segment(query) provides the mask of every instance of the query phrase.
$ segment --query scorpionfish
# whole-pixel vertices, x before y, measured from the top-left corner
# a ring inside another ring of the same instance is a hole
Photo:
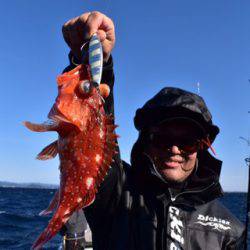
[[[58,133],[58,139],[46,147],[38,154],[37,158],[41,160],[46,160],[54,157],[59,153],[60,165],[60,186],[48,208],[41,213],[43,215],[50,213],[54,209],[56,209],[47,227],[41,234],[33,245],[32,249],[39,249],[55,235],[67,221],[74,211],[78,210],[90,205],[94,200],[99,187],[107,173],[116,152],[116,140],[117,136],[114,131],[117,126],[114,123],[113,119],[110,115],[106,115],[104,109],[104,100],[108,95],[109,86],[101,83],[99,87],[89,80],[91,79],[89,66],[83,64],[78,66],[74,69],[61,75],[57,78],[58,88],[58,95],[55,102],[48,115],[49,121],[39,124],[24,122],[24,125],[31,130],[36,132],[55,131]]]

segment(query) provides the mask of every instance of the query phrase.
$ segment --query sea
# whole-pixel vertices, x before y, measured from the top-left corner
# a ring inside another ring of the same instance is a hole
[[[50,201],[55,193],[56,189],[19,188],[12,187],[0,187],[0,249],[17,249],[28,250],[34,241],[47,225],[48,221],[51,217],[43,217],[39,216],[39,212],[47,207]],[[246,201],[247,197],[246,193],[230,192],[232,193],[225,193],[225,196],[221,200],[228,209],[241,221],[245,224],[246,212]],[[62,248],[61,244],[62,240],[61,236],[58,235],[45,245],[43,249],[57,250]]]

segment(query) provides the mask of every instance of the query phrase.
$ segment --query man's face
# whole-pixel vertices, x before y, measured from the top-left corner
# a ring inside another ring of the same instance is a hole
[[[201,133],[199,129],[191,122],[177,120],[162,124],[157,127],[152,128],[150,131],[150,141],[146,147],[145,151],[153,160],[157,171],[161,174],[163,178],[170,182],[177,183],[184,181],[192,172],[195,167],[196,163],[197,156],[197,152],[199,148],[199,140],[201,137]]]

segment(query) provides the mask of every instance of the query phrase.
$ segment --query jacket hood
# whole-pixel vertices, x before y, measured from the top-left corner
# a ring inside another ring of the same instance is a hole
[[[194,121],[204,128],[211,142],[213,142],[216,136],[219,132],[219,128],[212,123],[212,116],[205,103],[203,98],[196,94],[186,91],[182,89],[171,87],[165,87],[151,99],[145,103],[143,107],[138,109],[135,116],[134,121],[135,126],[137,130],[142,131],[147,130],[149,127],[154,126],[169,119],[178,118],[188,118]]]

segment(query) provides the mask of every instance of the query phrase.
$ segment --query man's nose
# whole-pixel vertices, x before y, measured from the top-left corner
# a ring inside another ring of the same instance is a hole
[[[173,146],[172,145],[170,149],[173,154],[181,154],[181,151],[178,146],[174,145]]]

